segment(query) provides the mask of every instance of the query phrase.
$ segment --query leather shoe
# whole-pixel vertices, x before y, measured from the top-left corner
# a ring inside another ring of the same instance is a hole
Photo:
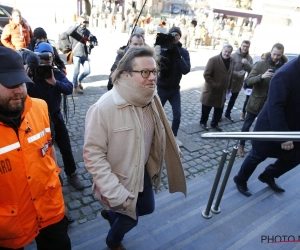
[[[235,121],[230,117],[232,116],[229,115],[225,115],[225,117],[228,121],[233,122]]]
[[[285,192],[285,190],[278,185],[276,183],[274,179],[275,178],[270,177],[267,177],[263,174],[265,173],[263,173],[259,175],[258,178],[261,182],[266,183],[273,191],[278,192]]]
[[[213,126],[212,125],[210,126],[220,132],[222,132],[222,128],[218,126],[219,125]]]
[[[117,245],[112,245],[106,238],[106,243],[109,249],[114,250],[126,250],[126,247],[125,249],[124,245],[121,244]]]
[[[209,129],[206,124],[202,123],[200,123],[200,126],[205,130],[209,130]]]
[[[246,182],[242,183],[242,182],[238,180],[238,176],[234,176],[234,178],[233,179],[239,192],[247,197],[250,197],[252,194],[249,190],[247,186],[247,183]]]

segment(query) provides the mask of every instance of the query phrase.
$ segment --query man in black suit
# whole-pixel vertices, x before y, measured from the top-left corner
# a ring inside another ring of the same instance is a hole
[[[269,87],[268,98],[257,119],[254,131],[276,131],[281,132],[300,131],[300,100],[299,96],[300,90],[300,56],[298,58],[286,64],[279,69],[273,77]],[[252,148],[248,156],[243,163],[239,172],[234,178],[237,188],[243,195],[248,196],[252,195],[247,186],[247,182],[250,177],[258,165],[269,157],[278,159],[275,162],[266,167],[263,173],[260,174],[258,178],[261,182],[268,184],[275,192],[284,192],[285,190],[275,183],[275,179],[297,166],[300,162],[300,143],[291,141],[284,142],[268,141],[252,141]]]

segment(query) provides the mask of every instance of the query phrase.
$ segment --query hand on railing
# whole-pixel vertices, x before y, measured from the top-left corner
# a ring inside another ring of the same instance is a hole
[[[294,148],[293,141],[288,141],[286,142],[285,142],[281,144],[281,148],[284,150],[288,150],[286,151],[291,150]]]

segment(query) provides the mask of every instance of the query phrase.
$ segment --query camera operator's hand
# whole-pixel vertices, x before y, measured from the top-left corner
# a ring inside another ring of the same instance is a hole
[[[173,45],[173,50],[172,50],[174,54],[177,59],[181,59],[180,50],[178,46],[177,45]]]
[[[52,74],[52,77],[50,78],[45,79],[46,82],[53,86],[57,85],[56,84],[56,78],[55,80],[53,70],[51,70]]]
[[[26,63],[24,66],[24,69],[27,75],[29,75],[30,69],[30,68]]]

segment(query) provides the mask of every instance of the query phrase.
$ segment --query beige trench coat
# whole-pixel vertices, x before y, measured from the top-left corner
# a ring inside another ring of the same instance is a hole
[[[136,107],[126,102],[118,93],[114,87],[112,90],[106,93],[88,110],[86,118],[84,149],[84,159],[87,170],[92,174],[94,183],[93,188],[96,196],[104,206],[108,208],[136,219],[136,215],[135,211],[138,193],[143,191],[143,180],[145,168],[144,161],[145,148],[144,144],[143,127],[143,116],[141,107]],[[154,111],[155,128],[153,140],[148,161],[146,165],[146,168],[156,191],[160,184],[163,160],[166,148],[166,136],[165,131],[153,100],[151,104]],[[180,189],[178,181],[185,177],[180,160],[175,161],[170,164],[176,178],[172,177],[168,178],[170,186],[176,186]],[[125,201],[131,192],[135,197],[134,200],[129,203],[127,209],[113,209]],[[181,191],[185,194],[185,189]]]

